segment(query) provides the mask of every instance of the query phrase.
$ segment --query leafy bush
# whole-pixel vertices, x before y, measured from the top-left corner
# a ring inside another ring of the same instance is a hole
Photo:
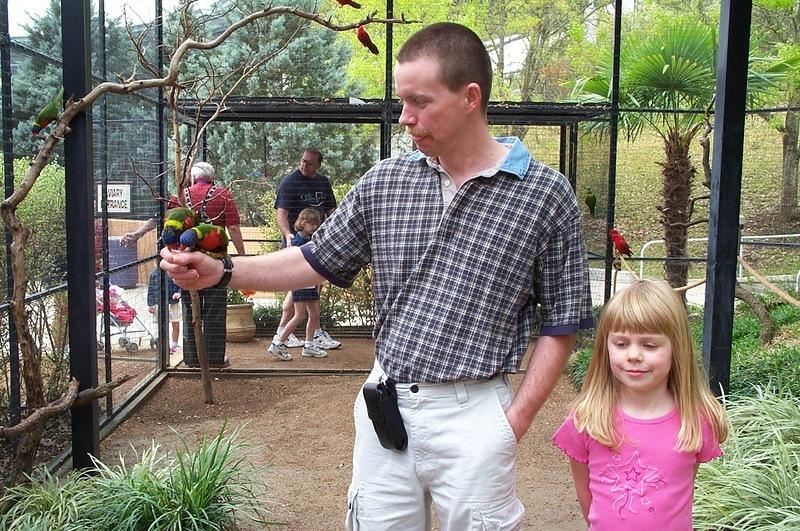
[[[173,458],[163,454],[157,443],[145,450],[136,464],[128,465],[121,456],[120,463],[112,468],[95,459],[95,467],[86,473],[73,472],[61,482],[48,474],[27,484],[8,489],[5,501],[14,505],[0,520],[0,529],[36,529],[62,531],[81,529],[135,531],[154,530],[215,530],[232,529],[238,521],[249,520],[268,527],[276,523],[263,519],[269,513],[259,506],[252,479],[255,475],[240,455],[242,446],[237,440],[239,429],[227,435],[224,426],[213,440],[203,440],[193,452],[184,443]]]
[[[567,371],[571,380],[577,389],[581,389],[585,377],[589,362],[592,356],[592,347],[588,348],[583,348],[576,351],[571,355],[567,364]]]
[[[732,357],[729,395],[734,396],[745,395],[751,393],[754,387],[760,385],[774,384],[800,398],[800,346],[785,346],[777,345],[764,348],[755,340],[757,348],[737,348]],[[747,339],[748,346],[754,341]]]
[[[727,530],[742,529],[757,531],[800,528],[800,400],[788,390],[756,387],[750,396],[740,397],[728,403],[728,414],[731,425],[731,435],[723,447],[725,454],[722,458],[701,466],[696,481],[694,505],[694,528],[699,529]]]

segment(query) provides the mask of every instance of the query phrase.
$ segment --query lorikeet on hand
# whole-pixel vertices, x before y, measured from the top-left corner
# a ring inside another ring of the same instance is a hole
[[[63,94],[64,90],[62,86],[57,96],[49,102],[40,110],[35,119],[32,129],[32,136],[39,138],[40,131],[46,127],[54,120],[58,118],[63,106]]]
[[[220,258],[228,254],[227,253],[229,239],[225,228],[220,226],[206,223],[201,223],[196,226],[185,231],[180,238],[180,243],[181,247],[192,251],[197,250],[205,253],[214,258]]]
[[[181,235],[187,230],[198,225],[199,221],[199,216],[194,210],[186,207],[176,207],[166,211],[164,225],[161,237],[165,246],[171,250],[177,250],[180,242]]]
[[[625,239],[620,232],[613,228],[612,228],[608,230],[608,232],[614,246],[618,253],[631,257],[632,253],[629,245]]]
[[[587,188],[586,194],[584,200],[585,204],[587,205],[591,217],[595,217],[595,211],[597,202],[597,198],[595,194],[591,188]]]
[[[361,44],[367,48],[372,54],[377,55],[380,53],[376,45],[372,42],[370,37],[366,30],[363,26],[358,26],[357,31],[357,37]]]

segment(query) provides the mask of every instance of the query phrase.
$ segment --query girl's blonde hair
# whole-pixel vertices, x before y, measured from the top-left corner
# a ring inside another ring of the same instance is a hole
[[[310,223],[315,224],[318,228],[323,221],[321,213],[317,209],[311,208],[305,208],[299,213],[298,217],[295,222],[294,226],[295,230],[300,231],[305,223]]]
[[[699,361],[696,357],[684,302],[665,281],[640,280],[610,299],[604,309],[596,331],[593,355],[588,366],[582,389],[572,408],[575,426],[579,432],[585,432],[605,446],[616,449],[622,444],[623,437],[616,429],[614,423],[616,405],[621,385],[611,371],[608,348],[608,335],[615,332],[624,332],[636,334],[657,333],[669,337],[672,349],[672,364],[668,379],[668,386],[673,395],[680,414],[681,425],[677,438],[676,451],[698,452],[702,444],[701,420],[705,417],[711,425],[718,441],[722,442],[728,437],[724,410],[711,392]]]

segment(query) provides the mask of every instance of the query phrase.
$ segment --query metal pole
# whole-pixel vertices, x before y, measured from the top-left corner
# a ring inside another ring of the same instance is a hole
[[[97,383],[96,321],[94,287],[94,263],[92,131],[90,108],[74,117],[70,124],[71,132],[66,137],[64,143],[65,160],[66,204],[70,205],[70,215],[66,217],[67,249],[67,264],[70,365],[71,376],[79,381],[81,390],[95,387]],[[90,0],[63,0],[61,14],[64,98],[76,100],[84,96],[90,89],[91,49]],[[73,467],[78,468],[93,466],[89,455],[97,455],[99,447],[98,408],[97,400],[88,404],[71,408]]]
[[[611,103],[609,133],[609,158],[607,198],[607,229],[613,228],[615,221],[615,200],[616,172],[619,108],[620,58],[621,34],[622,0],[615,0],[614,27],[613,60],[611,87]],[[607,301],[611,295],[611,276],[613,249],[611,239],[607,236],[605,259],[605,267],[604,300]]]
[[[390,23],[386,28],[385,69],[385,84],[384,99],[380,135],[380,158],[384,159],[391,156],[391,135],[393,119],[392,106],[393,66],[393,27]],[[387,0],[386,9],[386,18],[393,18],[393,0]]]
[[[159,173],[159,193],[162,198],[167,197],[168,191],[167,183],[170,175],[167,170],[166,138],[164,88],[158,87],[158,102],[156,108],[156,117],[158,125]],[[170,352],[168,340],[169,329],[168,318],[168,293],[166,276],[161,272],[159,279],[161,288],[158,318],[160,365],[163,369],[169,366],[170,358]],[[157,45],[155,51],[159,75],[163,75],[163,7],[162,0],[155,0],[156,28]],[[157,226],[162,228],[166,204],[162,201],[159,205],[157,217]],[[157,244],[160,250],[162,244],[159,238]]]
[[[703,338],[703,361],[710,378],[710,384],[714,393],[727,392],[729,388],[734,296],[735,291],[741,191],[741,180],[750,29],[752,4],[751,0],[723,0],[721,4],[719,47],[717,55],[716,98],[709,223],[709,238]]]
[[[5,199],[14,193],[13,143],[12,98],[11,89],[12,75],[8,12],[8,0],[0,0],[0,67],[2,98],[2,127],[3,161],[5,192]],[[10,307],[7,312],[9,335],[8,341],[9,347],[10,383],[9,398],[10,426],[16,425],[21,420],[21,396],[20,365],[17,332]],[[6,259],[7,291],[8,300],[13,299],[13,278],[11,260]],[[12,238],[10,232],[5,231],[6,256],[10,258]],[[16,439],[13,446],[16,450]]]

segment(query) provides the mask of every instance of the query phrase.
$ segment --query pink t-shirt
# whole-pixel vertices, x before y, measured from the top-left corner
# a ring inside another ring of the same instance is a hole
[[[635,419],[618,410],[617,419],[619,432],[624,435],[624,440],[618,452],[602,445],[584,433],[578,433],[571,416],[566,419],[553,437],[553,442],[571,459],[589,465],[589,487],[592,497],[588,520],[592,531],[623,531],[627,530],[690,531],[692,527],[692,502],[694,465],[723,455],[709,422],[702,421],[703,444],[698,453],[677,452],[674,448],[680,427],[679,413],[676,409],[666,415],[651,419]]]

